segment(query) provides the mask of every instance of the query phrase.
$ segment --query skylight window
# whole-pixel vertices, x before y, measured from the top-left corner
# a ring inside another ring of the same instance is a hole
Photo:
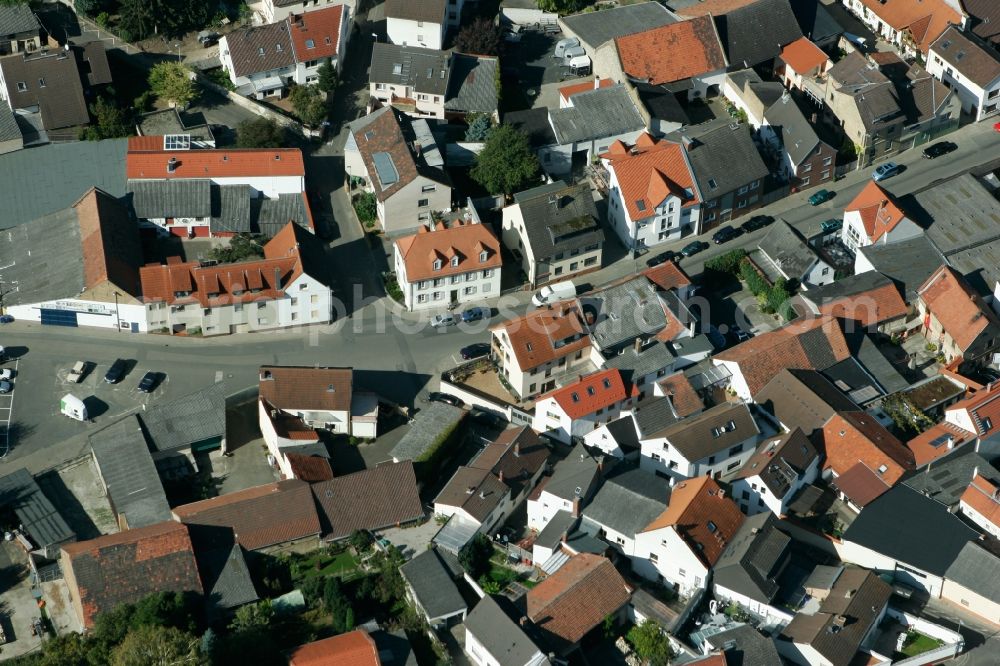
[[[715,179],[708,179],[708,184],[711,189],[717,189],[718,185]]]
[[[592,396],[596,394],[595,388],[593,386],[589,386],[588,388],[587,386],[587,391],[588,395]]]
[[[985,431],[989,431],[992,427],[992,423],[990,417],[985,417],[987,418],[982,419],[982,424]]]
[[[610,379],[606,378],[603,380],[603,384],[604,388],[609,389],[611,388],[611,383]]]
[[[396,75],[401,75],[402,69],[402,65],[399,63],[395,63],[393,66],[393,74]]]
[[[311,49],[315,48],[315,43],[313,39],[307,39],[305,43],[307,48],[307,49]]]
[[[571,395],[572,401],[577,404],[580,400],[578,393],[574,392]]]
[[[707,526],[708,528],[711,533],[715,533],[717,531],[717,527],[715,523],[711,521],[708,521]]]
[[[646,206],[643,200],[641,199],[640,199],[636,201],[636,206],[639,211],[642,212],[646,210]]]

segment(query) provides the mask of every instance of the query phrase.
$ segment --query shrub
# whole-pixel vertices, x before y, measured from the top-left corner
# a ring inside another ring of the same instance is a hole
[[[377,203],[374,194],[369,192],[364,192],[355,196],[353,203],[355,211],[360,221],[365,224],[373,223],[377,218]]]
[[[705,262],[704,267],[707,269],[729,274],[737,275],[741,269],[741,263],[747,256],[747,250],[740,248],[727,252]]]

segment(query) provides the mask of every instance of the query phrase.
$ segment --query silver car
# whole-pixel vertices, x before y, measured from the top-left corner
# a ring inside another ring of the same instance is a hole
[[[441,314],[434,316],[431,320],[431,326],[434,328],[442,328],[455,325],[459,322],[454,315],[449,313]]]

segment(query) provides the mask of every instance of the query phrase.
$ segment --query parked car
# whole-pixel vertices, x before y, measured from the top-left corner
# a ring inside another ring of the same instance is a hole
[[[924,158],[933,159],[947,154],[957,149],[957,144],[947,141],[935,143],[923,150],[922,155]]]
[[[750,233],[765,227],[773,223],[774,219],[772,216],[766,215],[757,215],[752,217],[741,225],[741,227],[745,233]]]
[[[873,170],[872,178],[876,183],[896,175],[902,171],[901,166],[891,161],[880,165]]]
[[[834,197],[834,192],[825,189],[821,189],[809,197],[808,201],[810,205],[817,206],[822,204]]]
[[[485,319],[489,319],[491,315],[491,311],[490,308],[484,307],[474,307],[461,312],[461,321],[465,323],[469,323]]]
[[[203,47],[207,47],[216,44],[221,36],[219,33],[212,31],[201,31],[198,35],[198,42]]]
[[[563,281],[542,287],[532,298],[532,304],[536,306],[541,306],[555,301],[573,298],[577,293],[577,286],[571,281]]]
[[[736,228],[727,225],[717,230],[713,237],[713,242],[716,244],[721,244],[740,236],[743,232],[742,228]]]
[[[0,394],[6,394],[10,393],[13,389],[13,383],[7,380],[0,380]]]
[[[464,347],[460,351],[461,358],[464,360],[469,360],[481,357],[490,353],[490,345],[487,343],[475,343]]]
[[[729,336],[735,345],[749,340],[752,336],[738,325],[733,325],[729,331]]]
[[[461,407],[464,405],[464,401],[453,395],[442,392],[430,392],[427,399],[432,402],[442,402],[457,407]]]
[[[123,359],[118,359],[111,365],[104,378],[107,383],[112,384],[118,383],[125,375],[127,367],[127,362]]]
[[[994,132],[995,131],[1000,132],[1000,122],[998,122],[993,125]]]
[[[841,229],[843,225],[843,220],[841,219],[832,218],[825,221],[821,224],[821,231],[824,233],[830,233]]]
[[[7,314],[3,315],[0,315],[0,324],[4,324],[11,323],[15,320],[14,316]]]
[[[477,409],[474,409],[469,417],[481,425],[488,427],[499,428],[504,428],[508,422],[500,415],[495,413]]]
[[[665,251],[649,259],[646,263],[648,267],[654,267],[659,265],[676,259],[677,255],[674,251]]]
[[[703,241],[693,241],[681,249],[681,255],[685,257],[690,257],[702,251],[708,247],[707,243]]]
[[[145,373],[138,384],[138,390],[145,393],[149,393],[154,390],[159,381],[159,373],[151,371]]]
[[[449,313],[435,315],[431,320],[431,326],[434,328],[442,328],[456,325],[458,321],[455,316]]]
[[[0,369],[0,380],[9,380],[13,378],[13,370],[9,368]]]

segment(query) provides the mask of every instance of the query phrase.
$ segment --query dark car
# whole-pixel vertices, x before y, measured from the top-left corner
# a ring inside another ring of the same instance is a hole
[[[826,189],[822,189],[809,197],[808,201],[810,205],[817,206],[822,204],[834,197],[834,193]]]
[[[654,267],[667,262],[675,260],[677,255],[674,251],[665,251],[647,260],[646,265],[649,267]]]
[[[145,393],[149,393],[153,391],[159,382],[159,373],[150,371],[145,373],[138,384],[138,390]]]
[[[772,216],[766,215],[756,215],[744,222],[741,227],[745,233],[750,233],[765,227],[773,223],[774,219]]]
[[[733,325],[728,332],[730,339],[735,345],[746,341],[752,338],[750,334],[737,325]]]
[[[713,242],[716,244],[721,244],[740,236],[744,231],[740,228],[735,228],[731,226],[724,226],[716,231],[716,232],[713,236]]]
[[[702,251],[708,247],[708,244],[703,241],[693,241],[681,249],[681,255],[685,257],[690,257]]]
[[[946,141],[942,142],[936,143],[926,148],[922,153],[923,158],[933,159],[947,154],[957,149],[957,144]]]
[[[217,32],[211,31],[203,31],[198,34],[198,42],[203,47],[208,47],[217,44],[221,36]]]
[[[106,373],[104,378],[107,383],[112,384],[116,384],[125,376],[127,368],[127,362],[123,359],[117,359],[111,366]]]
[[[457,397],[447,393],[439,392],[430,392],[428,396],[428,401],[445,403],[457,407],[462,407],[465,403]]]
[[[488,319],[491,315],[491,309],[484,307],[474,307],[461,312],[461,321],[464,323],[469,323],[479,321],[483,319]]]
[[[460,355],[463,360],[469,360],[481,357],[490,353],[490,345],[487,343],[475,343],[464,347],[460,351]]]
[[[0,315],[0,324],[4,324],[11,323],[14,321],[14,316],[5,314],[6,315]]]
[[[503,417],[498,414],[477,409],[474,409],[471,414],[472,419],[479,424],[487,427],[498,428],[502,428],[506,426],[507,422]]]

